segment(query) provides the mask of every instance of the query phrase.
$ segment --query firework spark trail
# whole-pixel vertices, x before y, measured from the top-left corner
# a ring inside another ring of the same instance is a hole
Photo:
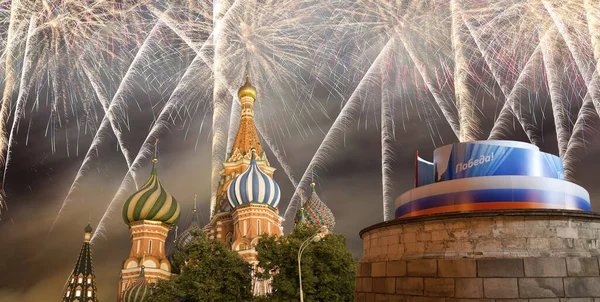
[[[209,68],[215,77],[221,77],[213,71],[214,64],[207,55],[205,49],[208,45],[208,42],[213,40],[212,32],[206,42],[199,46],[193,43],[191,39],[186,34],[180,30],[163,14],[157,11],[152,12],[166,25],[188,45],[191,49],[195,51]],[[239,123],[239,112],[240,108],[237,100],[237,90],[230,85],[228,81],[222,79],[221,82],[226,84],[225,88],[228,90],[233,101],[230,113],[230,120],[228,134],[228,142],[226,150],[230,150],[235,139],[237,128],[236,124]],[[276,145],[271,139],[260,123],[256,123],[255,126],[269,148],[273,153],[283,169],[291,183],[296,187],[298,183],[293,173],[291,168],[283,155],[279,150]],[[223,18],[227,18],[230,11],[238,4],[237,0],[228,10]],[[215,205],[216,201],[211,200],[211,212]],[[219,164],[216,167],[218,173]]]
[[[237,130],[239,127],[241,117],[239,113],[241,109],[241,103],[237,99],[236,93],[229,93],[232,97],[232,101],[230,113],[228,136],[226,149],[228,153],[232,148],[235,141]]]
[[[554,117],[559,152],[559,156],[564,159],[564,153],[565,153],[570,135],[569,134],[569,126],[566,115],[566,110],[564,107],[564,102],[561,89],[561,84],[558,78],[558,72],[556,65],[557,58],[553,53],[557,51],[553,42],[556,43],[556,41],[550,38],[556,37],[556,30],[552,29],[553,34],[548,34],[541,39],[542,47],[542,55],[548,83],[551,100],[552,109]]]
[[[338,115],[322,141],[302,176],[298,186],[292,197],[284,214],[284,220],[288,219],[297,212],[298,196],[299,190],[307,186],[310,179],[309,174],[320,164],[324,165],[329,158],[329,154],[335,150],[336,144],[336,137],[343,136],[345,131],[348,127],[349,123],[353,121],[355,115],[361,111],[360,93],[364,91],[369,83],[377,81],[376,75],[380,70],[381,61],[392,51],[394,39],[389,39],[369,68],[355,89]]]
[[[213,59],[213,69],[214,77],[213,88],[212,145],[212,160],[210,217],[214,216],[217,204],[216,197],[220,177],[219,166],[223,161],[226,154],[227,138],[229,122],[227,113],[231,110],[230,108],[231,104],[229,94],[226,87],[226,82],[221,80],[223,73],[223,69],[226,64],[222,61],[222,57],[225,56],[224,52],[227,51],[226,44],[220,36],[223,35],[224,25],[223,17],[231,6],[226,0],[216,0],[214,3],[213,17],[214,27],[212,34],[214,48]]]
[[[598,64],[600,57],[600,18],[599,11],[594,5],[592,0],[584,0],[584,7],[586,11],[586,17],[588,25],[588,31],[591,37],[591,45],[592,43],[594,57],[596,61],[596,69],[600,74],[600,64]],[[597,1],[595,1],[595,2],[597,6]]]
[[[98,79],[88,70],[84,62],[84,71],[97,97],[100,101],[104,110],[104,114],[108,119],[111,129],[117,139],[120,149],[122,150],[123,156],[126,162],[128,169],[131,170],[132,162],[131,156],[129,151],[123,141],[122,133],[119,127],[115,118],[114,114],[111,109],[111,106],[117,102],[117,95],[123,90],[120,90],[122,86],[119,86],[118,90],[113,98],[110,102],[102,92],[100,88],[100,83]],[[134,172],[133,181],[136,187],[138,187]],[[125,82],[125,78],[121,83]],[[77,182],[78,178],[74,181]]]
[[[119,96],[129,78],[134,72],[134,67],[142,57],[146,55],[149,50],[149,46],[151,39],[156,33],[162,22],[156,22],[132,61],[119,86],[101,122],[100,126],[99,126],[81,165],[69,190],[61,206],[49,231],[50,234],[58,221],[63,210],[70,200],[70,197],[76,188],[79,180],[83,175],[95,151],[97,156],[97,148],[103,140],[103,134],[110,125],[110,117],[115,109],[115,108],[120,107],[121,97]],[[134,171],[131,168],[133,164],[129,165],[128,163],[129,168],[127,173],[132,173],[134,179],[135,177]]]
[[[104,225],[106,220],[109,219],[110,215],[114,210],[115,204],[121,197],[133,176],[130,172],[135,170],[140,167],[141,161],[145,158],[153,154],[153,150],[154,142],[158,137],[162,131],[166,131],[170,127],[171,116],[174,110],[180,107],[180,104],[186,100],[186,93],[185,88],[190,86],[196,74],[204,71],[196,66],[201,58],[200,52],[198,53],[184,73],[181,79],[159,114],[154,124],[149,132],[133,162],[131,170],[127,171],[118,189],[99,222],[95,232],[91,239],[92,244],[98,235],[104,236],[105,227]]]
[[[579,160],[574,154],[579,150],[584,149],[587,142],[585,138],[585,133],[594,130],[592,127],[593,123],[588,123],[588,121],[599,115],[596,113],[592,98],[589,92],[585,95],[581,109],[579,110],[577,118],[573,128],[573,132],[568,142],[565,153],[563,157],[563,163],[565,175],[565,179],[573,182],[575,179],[575,163]],[[592,81],[598,81],[598,74],[594,72]]]
[[[570,31],[558,15],[554,8],[545,1],[543,1],[544,6],[549,14],[566,44],[568,49],[575,61],[577,68],[583,77],[586,87],[591,92],[591,96],[595,109],[600,115],[600,93],[597,82],[593,81],[593,77],[594,69],[593,64],[589,63],[589,60],[585,59],[580,47],[576,43],[571,34]],[[592,34],[592,43],[594,38]],[[596,55],[595,50],[593,55]]]
[[[2,97],[2,104],[0,110],[0,164],[4,163],[5,157],[5,153],[7,149],[6,130],[12,99],[13,86],[15,85],[15,78],[16,76],[14,68],[14,60],[16,56],[17,47],[16,38],[18,29],[16,19],[20,1],[17,0],[12,3],[8,30],[5,60],[5,70],[4,91]]]
[[[7,172],[11,157],[11,147],[14,142],[14,134],[16,129],[19,124],[21,118],[24,114],[25,104],[26,104],[31,82],[30,74],[33,70],[32,66],[31,49],[30,49],[33,36],[33,32],[35,27],[35,18],[32,16],[29,22],[29,30],[28,28],[25,47],[23,67],[22,67],[20,84],[16,107],[13,117],[13,121],[9,136],[4,167],[2,182],[2,190],[4,191]]]
[[[496,140],[501,139],[506,136],[505,131],[510,125],[514,116],[517,116],[516,101],[518,95],[517,93],[519,89],[524,88],[525,82],[529,77],[535,67],[534,62],[538,60],[541,52],[540,44],[539,43],[520,73],[512,89],[508,95],[497,119],[496,120],[488,138],[490,140]],[[533,144],[537,145],[541,144],[541,137],[536,133],[532,123],[526,123],[522,116],[523,112],[519,111],[520,120],[525,122],[523,125],[525,132]]]
[[[263,129],[260,123],[256,123],[257,130],[269,148],[273,153],[285,172],[293,186],[296,187],[298,186],[298,182],[295,178],[291,168],[286,162],[284,157],[279,150],[276,145],[267,134]]]
[[[382,172],[382,190],[383,212],[383,217],[384,221],[394,219],[394,199],[392,195],[392,166],[394,155],[394,151],[392,145],[394,138],[392,134],[394,128],[393,123],[393,114],[391,106],[391,101],[390,91],[386,89],[390,75],[386,68],[385,64],[381,64],[381,117],[381,158],[382,162],[381,166]],[[392,37],[392,43],[395,44],[395,38]]]
[[[596,68],[594,68],[594,64],[585,59],[581,49],[575,41],[570,29],[565,24],[562,19],[551,5],[544,1],[543,3],[546,10],[552,19],[575,61],[577,68],[582,76],[587,89],[583,102],[582,108],[580,108],[570,137],[567,144],[563,158],[563,164],[565,171],[565,178],[574,182],[575,164],[578,160],[575,156],[576,150],[585,148],[586,143],[584,133],[590,130],[586,122],[594,115],[589,113],[590,101],[592,106],[596,110],[596,114],[600,114],[600,99],[599,80],[597,76],[598,61],[600,53],[595,48],[599,45],[593,45],[598,42],[592,33],[591,39]],[[593,30],[594,18],[589,16],[591,10],[590,3],[583,4],[587,11],[588,24],[588,28]]]
[[[456,116],[452,111],[452,108],[448,101],[444,98],[442,94],[436,87],[432,80],[427,76],[426,65],[417,57],[416,53],[417,53],[413,46],[402,38],[400,38],[401,41],[410,58],[413,62],[417,71],[418,71],[427,87],[433,96],[435,100],[442,112],[446,120],[451,127],[456,137],[459,138],[460,136],[460,125],[459,121]]]
[[[488,139],[492,139],[496,132],[494,130],[503,132],[503,128],[507,126],[506,120],[512,121],[513,116],[516,117],[529,139],[533,144],[537,145],[540,143],[539,138],[535,135],[530,126],[520,113],[518,116],[516,113],[514,101],[514,91],[521,85],[520,80],[523,79],[523,72],[520,73],[517,80],[514,85],[512,91],[508,86],[506,82],[502,80],[502,76],[500,73],[500,67],[495,64],[490,57],[490,53],[482,43],[481,39],[476,34],[472,24],[463,18],[464,23],[467,27],[486,63],[492,72],[495,81],[499,84],[505,100],[500,114],[495,122],[489,137]],[[540,46],[538,44],[525,65],[524,70],[531,64],[531,60],[539,50]]]
[[[452,44],[454,51],[454,81],[456,102],[459,114],[460,132],[459,141],[463,142],[468,141],[476,141],[481,135],[481,131],[480,122],[475,111],[473,96],[468,86],[469,78],[469,61],[465,53],[465,48],[464,44],[462,15],[459,11],[457,0],[450,0],[451,13],[452,17],[451,32]]]
[[[563,160],[565,173],[565,180],[574,181],[575,177],[575,164],[578,160],[575,154],[578,150],[583,150],[588,142],[585,138],[585,133],[593,131],[591,127],[592,123],[587,123],[588,120],[598,116],[597,104],[593,99],[592,94],[598,92],[598,85],[600,69],[600,31],[597,30],[600,28],[600,22],[597,9],[593,7],[591,0],[584,0],[584,6],[586,13],[586,19],[588,23],[588,30],[590,34],[591,43],[593,50],[593,54],[596,66],[589,84],[587,92],[573,128],[573,132],[569,140]]]

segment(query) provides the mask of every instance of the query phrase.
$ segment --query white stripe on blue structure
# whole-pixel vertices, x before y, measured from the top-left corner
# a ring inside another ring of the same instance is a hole
[[[276,182],[259,168],[253,156],[250,163],[250,164],[246,170],[232,180],[227,191],[227,198],[230,205],[233,208],[240,205],[253,203],[258,204],[265,204],[273,207],[277,207],[280,200],[280,191]]]

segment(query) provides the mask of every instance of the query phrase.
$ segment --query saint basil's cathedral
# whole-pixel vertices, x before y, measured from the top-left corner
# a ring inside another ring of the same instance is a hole
[[[255,247],[262,235],[272,235],[283,236],[283,219],[279,213],[278,207],[281,195],[280,189],[273,177],[275,170],[270,164],[260,142],[254,123],[254,103],[258,94],[247,76],[245,84],[238,90],[238,96],[241,103],[241,120],[234,144],[221,170],[213,215],[209,223],[201,229],[195,204],[191,223],[175,239],[176,248],[183,248],[192,241],[194,231],[202,229],[210,240],[222,241],[230,249],[236,252],[256,269],[257,261]],[[160,279],[171,278],[171,266],[167,252],[166,242],[169,231],[176,227],[180,217],[181,209],[175,198],[167,192],[158,179],[157,156],[155,152],[151,174],[146,183],[125,202],[123,209],[123,218],[130,230],[132,245],[128,258],[123,262],[118,285],[118,302],[147,301],[153,283]],[[89,242],[92,230],[89,224],[85,229],[84,244],[74,269],[67,282],[63,294],[63,301],[97,301],[96,277],[93,272],[92,255]],[[301,206],[296,216],[295,223],[305,223],[318,228],[324,226],[331,231],[336,223],[331,211],[319,197],[312,182],[312,191],[307,200],[302,199]],[[253,277],[253,293],[257,296],[271,292],[270,280],[263,280]]]

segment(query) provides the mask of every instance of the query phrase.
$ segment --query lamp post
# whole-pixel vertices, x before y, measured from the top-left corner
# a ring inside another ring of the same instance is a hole
[[[299,278],[300,298],[300,302],[304,302],[303,295],[302,283],[301,268],[301,257],[304,250],[308,247],[311,242],[317,242],[321,240],[323,236],[319,236],[324,232],[327,231],[327,227],[323,226],[316,232],[316,233],[304,241],[301,245],[299,249],[298,256],[298,266]]]

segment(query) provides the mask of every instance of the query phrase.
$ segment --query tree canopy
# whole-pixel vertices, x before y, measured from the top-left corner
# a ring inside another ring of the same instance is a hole
[[[179,275],[173,275],[169,280],[160,280],[154,287],[149,301],[165,302],[224,301],[249,301],[253,299],[251,288],[251,266],[235,252],[228,250],[222,242],[215,240],[209,240],[205,234],[201,231],[194,233],[195,237],[189,245],[182,249],[176,248],[172,258],[173,267],[179,268]]]
[[[320,241],[311,243],[304,251],[301,258],[302,270],[302,282],[305,301],[354,301],[355,274],[356,261],[346,247],[346,239],[342,234],[330,233]],[[316,229],[301,223],[288,237],[280,238],[273,236],[268,236],[261,238],[256,247],[258,254],[257,258],[259,262],[258,266],[262,269],[261,277],[265,279],[273,277],[273,293],[265,300],[284,301],[297,301],[299,297],[299,285],[297,256],[301,244],[316,233]]]

